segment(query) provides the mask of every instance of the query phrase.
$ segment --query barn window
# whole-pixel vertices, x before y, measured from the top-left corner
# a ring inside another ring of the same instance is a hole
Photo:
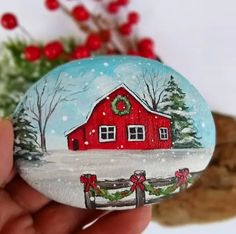
[[[116,127],[114,126],[100,126],[99,129],[99,142],[106,142],[115,141],[116,139]]]
[[[128,141],[144,141],[145,139],[145,127],[142,125],[129,125],[128,128]]]
[[[168,128],[159,128],[159,132],[160,140],[168,140]]]

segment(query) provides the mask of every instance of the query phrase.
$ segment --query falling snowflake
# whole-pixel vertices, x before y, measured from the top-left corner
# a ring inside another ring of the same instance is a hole
[[[205,128],[206,125],[205,122],[201,122],[203,123],[201,124],[202,128]]]
[[[146,161],[146,159],[143,159],[143,163],[147,162]]]
[[[55,134],[56,131],[53,129],[51,130],[51,134]]]
[[[165,162],[167,160],[163,158],[162,157],[161,162]]]
[[[101,75],[104,75],[104,73],[102,72],[98,73]]]
[[[104,66],[107,67],[109,66],[109,63],[105,62],[104,61]]]
[[[114,159],[111,159],[110,162],[113,163],[114,161]]]
[[[105,98],[108,100],[111,98],[108,96]]]
[[[67,121],[68,120],[68,116],[63,116],[62,119],[63,121]]]
[[[91,72],[95,72],[95,69],[91,69]]]
[[[90,143],[87,141],[85,141],[84,144],[87,145]]]
[[[102,113],[104,117],[106,114],[105,112]]]
[[[123,144],[122,146],[121,144],[120,148],[124,148]]]
[[[92,133],[95,133],[95,129],[92,129]]]
[[[94,197],[90,197],[90,200],[93,201],[96,199]]]
[[[61,182],[61,179],[59,178],[56,180],[59,182]]]

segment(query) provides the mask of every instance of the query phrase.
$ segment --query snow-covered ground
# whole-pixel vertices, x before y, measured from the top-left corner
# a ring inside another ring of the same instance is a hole
[[[75,152],[64,150],[66,151],[51,151],[48,155],[44,157],[42,162],[38,162],[18,160],[17,163],[20,169],[21,176],[32,186],[54,200],[78,207],[84,207],[84,201],[83,186],[80,182],[80,175],[87,173],[96,174],[98,180],[109,179],[114,180],[122,178],[127,179],[132,175],[135,170],[146,170],[146,178],[164,178],[174,176],[175,171],[182,168],[189,168],[190,172],[196,172],[204,170],[211,158],[212,150],[206,149],[189,149],[187,150],[155,150],[149,151],[135,150],[127,151],[101,150],[79,151]]]

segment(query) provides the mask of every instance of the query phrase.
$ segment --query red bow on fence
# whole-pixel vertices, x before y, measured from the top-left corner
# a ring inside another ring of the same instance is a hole
[[[85,192],[89,192],[90,190],[90,188],[97,189],[97,184],[96,186],[97,179],[96,175],[92,175],[88,176],[81,176],[80,178],[80,182],[85,184],[85,188],[84,190]]]
[[[182,185],[186,185],[187,187],[188,183],[189,169],[187,168],[183,168],[185,169],[180,169],[180,170],[175,172],[175,175],[178,181],[177,183],[177,187],[180,187]]]
[[[134,184],[131,186],[131,191],[133,192],[138,188],[140,188],[141,191],[144,191],[145,188],[144,187],[143,182],[147,179],[142,175],[139,176],[133,175],[130,177],[130,181]]]

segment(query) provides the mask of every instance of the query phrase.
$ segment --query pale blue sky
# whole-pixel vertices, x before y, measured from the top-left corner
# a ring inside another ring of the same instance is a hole
[[[60,147],[61,148],[66,148],[66,138],[64,133],[73,127],[84,122],[88,113],[96,100],[120,84],[123,83],[136,93],[140,94],[141,88],[137,81],[137,76],[139,76],[143,69],[153,69],[159,72],[160,84],[169,79],[172,74],[179,86],[186,94],[186,103],[190,108],[191,112],[190,113],[193,118],[203,145],[208,148],[213,148],[215,143],[215,130],[212,117],[207,104],[196,89],[183,77],[172,69],[159,63],[158,62],[137,57],[117,56],[102,57],[104,56],[82,60],[75,61],[59,67],[48,74],[36,84],[41,89],[43,84],[43,79],[47,79],[48,83],[47,88],[51,89],[55,83],[55,79],[60,75],[64,85],[69,87],[71,92],[82,90],[85,85],[89,88],[86,91],[81,93],[76,96],[76,100],[59,105],[49,122],[47,132],[48,148],[53,149]],[[34,99],[34,85],[28,92],[30,97]]]

